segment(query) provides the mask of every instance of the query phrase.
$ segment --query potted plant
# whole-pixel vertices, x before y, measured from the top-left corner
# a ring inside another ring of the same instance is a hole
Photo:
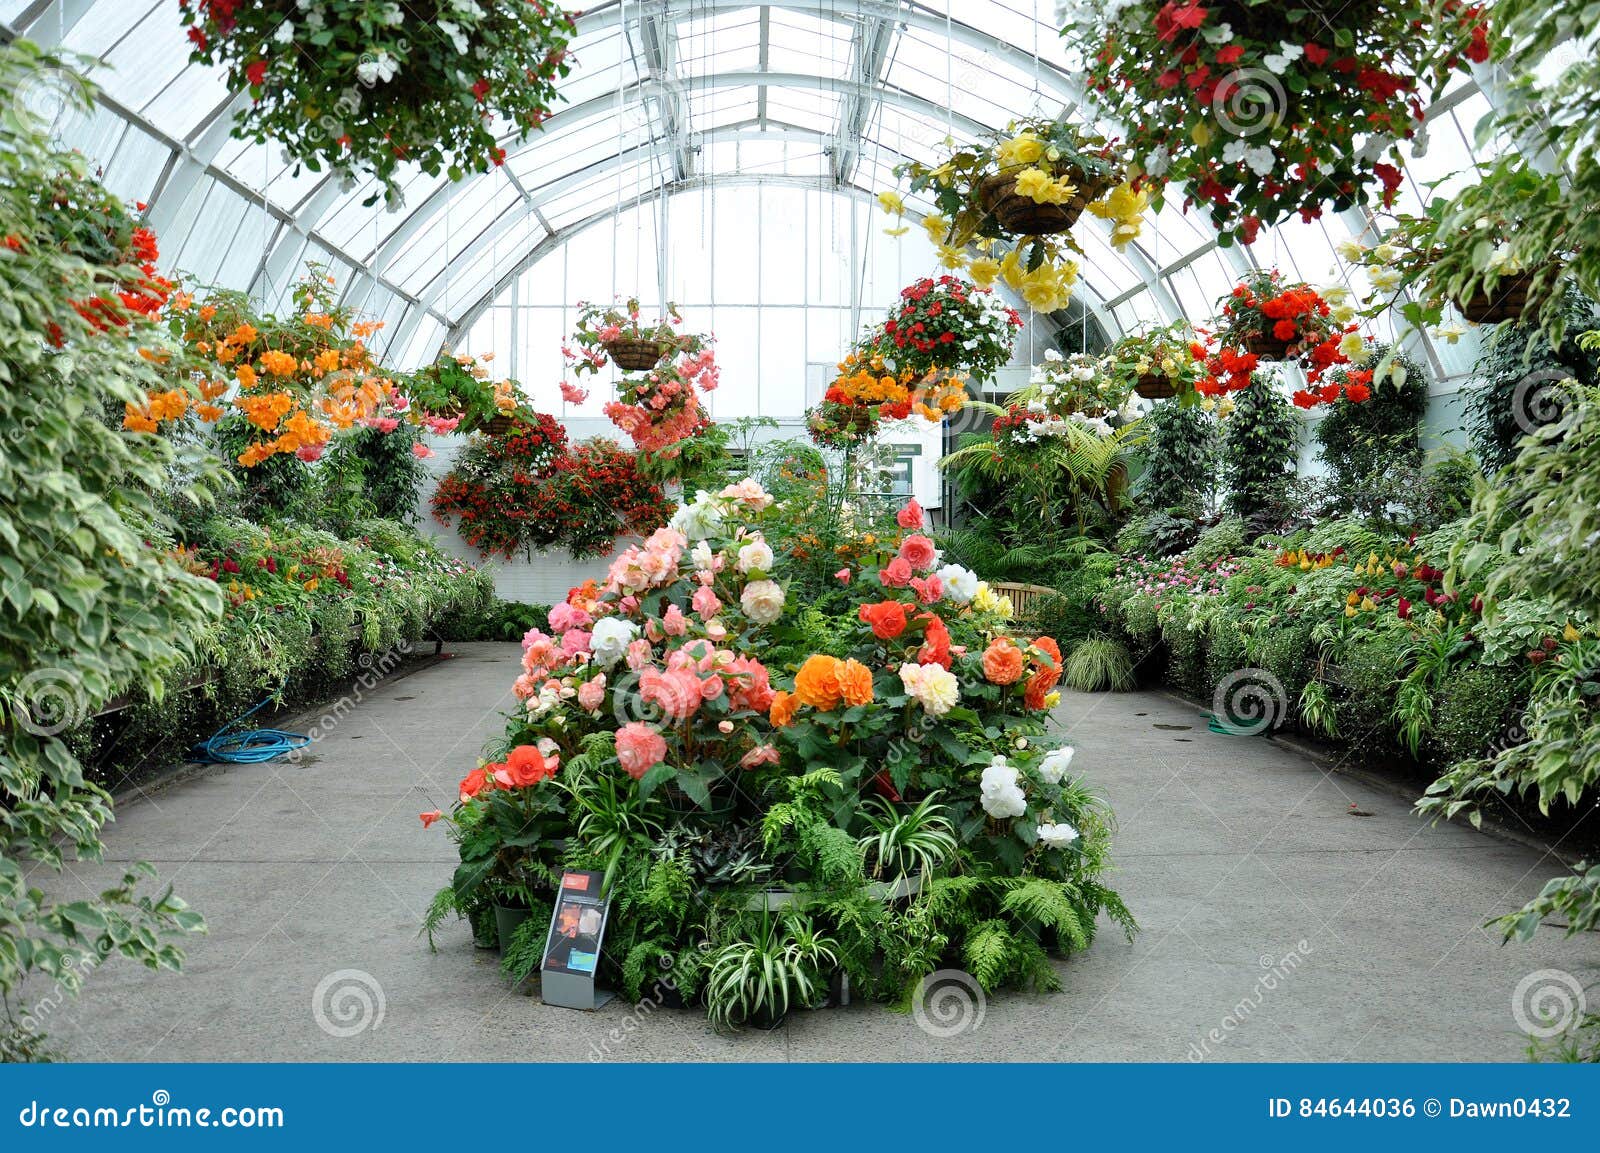
[[[907,370],[918,379],[933,374],[965,373],[980,381],[991,378],[996,370],[1009,362],[1017,333],[1022,327],[1021,317],[990,290],[948,274],[933,278],[922,278],[902,290],[899,301],[891,308],[873,350],[898,370]]]
[[[775,913],[763,911],[758,918],[751,918],[743,935],[717,948],[707,959],[704,991],[711,1021],[716,1028],[733,1029],[745,1024],[769,1030],[779,1026],[792,1007],[811,1007],[825,995],[827,978],[838,965],[837,941],[819,930],[809,915],[786,908]]]
[[[1365,269],[1373,291],[1367,302],[1367,315],[1374,316],[1393,308],[1413,327],[1439,327],[1448,305],[1473,324],[1495,324],[1519,319],[1530,308],[1537,314],[1559,290],[1566,256],[1563,239],[1544,236],[1532,220],[1552,189],[1547,177],[1519,162],[1478,167],[1479,183],[1491,186],[1464,191],[1456,200],[1432,199],[1422,214],[1395,214],[1382,222],[1380,242],[1369,246],[1352,239],[1339,245],[1341,256]]]
[[[1111,375],[1140,396],[1152,400],[1178,398],[1181,403],[1192,403],[1197,397],[1195,385],[1207,376],[1205,336],[1185,321],[1178,321],[1166,326],[1149,328],[1124,336],[1112,346],[1107,357],[1111,367]]]
[[[1080,55],[1097,108],[1111,121],[1126,125],[1138,186],[1153,193],[1158,206],[1170,181],[1189,190],[1185,205],[1203,204],[1223,244],[1253,241],[1259,228],[1298,214],[1305,219],[1377,200],[1388,207],[1402,183],[1400,142],[1416,135],[1426,108],[1456,73],[1490,58],[1485,6],[1452,0],[1358,0],[1330,12],[1325,6],[1286,6],[1267,0],[1225,0],[1208,4],[1139,0],[1109,6],[1080,0],[1070,5],[1064,33]]]
[[[1286,282],[1277,269],[1252,272],[1220,302],[1220,316],[1215,335],[1215,347],[1206,360],[1207,376],[1196,383],[1196,391],[1212,398],[1226,392],[1238,392],[1248,388],[1261,361],[1292,360],[1303,366],[1309,386],[1316,386],[1326,370],[1365,357],[1366,345],[1353,324],[1341,323],[1340,317],[1354,315],[1354,307],[1343,301],[1337,306],[1316,289],[1302,282]],[[1312,403],[1321,403],[1321,393],[1303,389],[1303,395],[1320,398]]]
[[[894,804],[881,797],[869,798],[864,816],[868,831],[858,838],[870,876],[878,881],[905,888],[920,888],[924,880],[933,876],[936,869],[957,853],[958,841],[945,806],[937,802],[940,794],[937,790],[917,802]]]
[[[936,424],[965,404],[965,392],[959,381],[948,380],[923,383],[911,367],[894,368],[884,350],[886,339],[881,326],[872,331],[838,366],[839,374],[826,391],[823,400],[806,412],[808,434],[817,445],[849,451],[875,436],[882,421],[908,419],[914,414]]]
[[[1082,251],[1069,232],[1085,210],[1112,222],[1112,244],[1119,249],[1139,235],[1142,215],[1149,199],[1124,184],[1124,167],[1117,147],[1066,119],[1030,118],[967,145],[951,145],[936,165],[910,161],[895,168],[896,177],[906,180],[910,191],[931,198],[938,211],[922,222],[948,268],[969,268],[975,279],[986,285],[1002,274],[1036,311],[1054,311],[1064,306],[1078,267],[1071,255]],[[885,209],[899,216],[906,208],[898,192],[884,192],[879,199]],[[975,243],[984,253],[972,261],[962,251]]]
[[[169,329],[183,350],[167,366],[172,376],[198,381],[203,403],[194,410],[206,421],[215,422],[230,408],[247,418],[252,436],[235,459],[249,469],[278,454],[292,454],[307,462],[319,459],[335,433],[363,424],[392,429],[405,417],[406,403],[365,342],[382,324],[360,319],[334,301],[333,278],[314,264],[293,291],[294,314],[286,318],[260,313],[241,292],[216,292],[199,302],[182,293],[172,297],[167,312]]]
[[[444,350],[432,364],[409,375],[397,385],[409,402],[413,418],[427,424],[431,430],[468,432],[482,427],[492,432],[505,432],[516,406],[514,382],[490,383],[486,360]]]
[[[577,374],[596,373],[609,359],[625,372],[642,372],[654,369],[662,360],[680,355],[692,356],[708,350],[712,338],[679,332],[683,319],[675,304],[667,302],[664,316],[652,323],[641,320],[640,301],[636,297],[606,305],[580,302],[578,319],[571,344],[562,349]]]
[[[435,897],[425,928],[433,930],[451,910],[472,921],[477,936],[482,908],[492,909],[498,942],[504,950],[543,894],[553,893],[559,874],[566,827],[564,793],[550,781],[560,767],[560,757],[551,742],[511,747],[503,761],[480,764],[459,783],[458,800],[448,815],[437,810],[420,815],[425,828],[443,822],[458,845],[460,862],[450,885]]]
[[[549,116],[557,80],[568,76],[567,46],[577,29],[572,17],[558,6],[542,4],[455,4],[435,15],[406,18],[399,5],[391,5],[392,18],[362,3],[250,4],[181,0],[180,10],[195,62],[222,67],[231,92],[249,92],[235,114],[234,136],[283,147],[300,167],[352,177],[370,172],[382,183],[382,196],[392,208],[403,203],[399,168],[412,162],[430,176],[446,171],[452,180],[502,164],[506,154],[495,134],[512,133],[523,140]]]

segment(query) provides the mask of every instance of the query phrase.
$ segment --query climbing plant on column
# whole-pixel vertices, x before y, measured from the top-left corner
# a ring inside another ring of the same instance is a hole
[[[140,305],[146,293],[162,291],[149,270],[111,253],[99,240],[129,223],[127,210],[87,176],[81,156],[55,151],[17,90],[44,67],[70,74],[26,42],[0,49],[0,389],[0,620],[0,993],[8,1018],[0,1027],[0,1059],[29,1059],[45,1054],[33,1012],[17,1000],[24,979],[38,974],[44,995],[75,993],[88,973],[118,954],[157,970],[181,965],[174,937],[203,929],[203,922],[166,888],[152,891],[150,865],[129,866],[96,896],[61,899],[28,882],[61,871],[67,860],[100,860],[101,829],[111,817],[110,794],[87,777],[68,740],[72,729],[114,694],[138,683],[160,692],[163,672],[180,659],[222,609],[216,585],[186,572],[161,549],[164,527],[151,494],[187,476],[198,500],[220,476],[218,459],[196,448],[183,460],[168,439],[120,429],[124,410],[164,413],[187,404],[187,393],[172,394],[156,370],[158,332]],[[66,187],[71,196],[43,194]]]

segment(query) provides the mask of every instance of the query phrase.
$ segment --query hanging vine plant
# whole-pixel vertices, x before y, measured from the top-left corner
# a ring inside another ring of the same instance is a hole
[[[412,3],[327,0],[310,7],[295,0],[179,0],[195,62],[224,67],[231,87],[247,91],[252,101],[236,113],[234,136],[262,143],[277,142],[299,166],[318,172],[325,168],[350,178],[367,172],[379,178],[386,203],[396,207],[403,199],[397,172],[403,162],[413,162],[430,176],[446,171],[452,180],[502,164],[505,154],[490,126],[525,137],[549,117],[557,80],[569,74],[568,41],[577,33],[573,18],[560,8],[534,2],[489,4],[466,0]]]

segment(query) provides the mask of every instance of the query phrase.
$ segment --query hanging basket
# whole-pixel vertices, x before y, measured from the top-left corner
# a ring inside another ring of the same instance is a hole
[[[666,346],[661,342],[654,340],[621,339],[604,342],[603,346],[611,359],[623,371],[647,371],[655,367],[665,354]]]
[[[1533,277],[1527,273],[1503,277],[1499,280],[1493,293],[1479,293],[1464,301],[1455,302],[1464,319],[1476,324],[1495,324],[1518,319],[1524,312]]]
[[[1176,396],[1177,390],[1169,378],[1160,373],[1143,373],[1138,377],[1133,391],[1142,398],[1153,400],[1167,399]]]
[[[492,437],[502,436],[512,431],[516,423],[514,417],[502,414],[498,414],[476,426],[482,431]]]
[[[1255,333],[1246,337],[1245,346],[1247,351],[1255,355],[1262,361],[1273,361],[1289,359],[1295,346],[1293,342],[1281,340],[1271,334]]]
[[[1065,173],[1077,186],[1077,193],[1063,204],[1040,204],[1028,197],[1015,193],[1016,175],[1000,172],[983,178],[978,185],[979,201],[986,214],[992,214],[1006,232],[1015,235],[1048,235],[1068,232],[1089,204],[1103,196],[1107,186],[1104,180],[1079,173]]]

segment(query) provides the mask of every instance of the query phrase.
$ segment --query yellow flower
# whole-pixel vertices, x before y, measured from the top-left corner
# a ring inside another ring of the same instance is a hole
[[[1360,606],[1363,611],[1370,612],[1376,610],[1376,602],[1369,596],[1362,599]]]
[[[1052,709],[1058,706],[1061,700],[1061,694],[1058,690],[1053,690],[1044,697],[1044,704],[1046,708]]]
[[[937,214],[932,214],[923,218],[921,223],[930,241],[936,244],[943,242],[946,238],[950,229],[950,222],[941,215]]]
[[[898,216],[904,214],[905,210],[904,202],[898,193],[891,190],[879,193],[877,199],[883,211]]]
[[[1026,272],[1021,263],[1020,250],[1014,248],[1000,261],[1000,274],[1005,283],[1014,291],[1020,291]]]
[[[1002,270],[999,262],[990,257],[981,257],[972,260],[967,270],[975,283],[984,288],[992,286]]]
[[[1032,130],[1027,130],[998,146],[997,157],[1001,167],[1012,167],[1035,163],[1044,153],[1044,145]]]
[[[1563,631],[1563,639],[1568,642],[1575,642],[1581,638],[1581,633],[1568,621]]]
[[[947,269],[958,270],[965,268],[968,262],[968,258],[960,248],[941,243],[936,245],[937,256],[941,266]]]
[[[1139,236],[1142,230],[1142,217],[1149,206],[1150,196],[1148,188],[1135,192],[1130,184],[1125,182],[1114,189],[1102,200],[1089,204],[1090,212],[1103,219],[1113,222],[1112,241],[1114,247],[1120,250],[1129,242]]]
[[[910,231],[910,227],[905,225],[893,228],[886,228],[883,230],[884,234],[893,237],[903,236]]]
[[[1338,345],[1338,351],[1351,362],[1357,364],[1363,364],[1368,358],[1367,343],[1359,332],[1345,333]]]
[[[1357,616],[1357,611],[1354,606],[1347,606],[1344,610],[1344,614],[1347,618]]]
[[[1063,282],[1060,269],[1048,262],[1025,274],[1020,290],[1023,299],[1035,312],[1055,312],[1065,307],[1071,293]]]
[[[1063,204],[1070,200],[1076,191],[1075,186],[1065,179],[1056,179],[1041,169],[1035,167],[1024,169],[1017,178],[1015,188],[1018,195],[1024,196],[1039,204]]]

